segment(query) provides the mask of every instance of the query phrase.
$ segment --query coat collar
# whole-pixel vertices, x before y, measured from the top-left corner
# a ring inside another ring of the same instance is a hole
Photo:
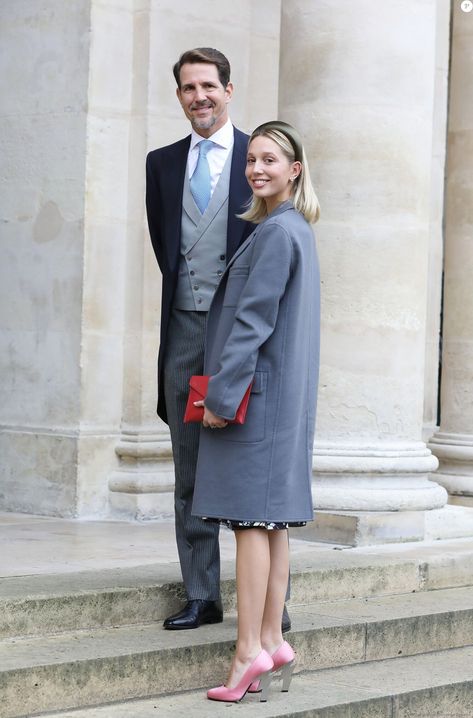
[[[225,274],[235,261],[248,247],[252,243],[267,221],[285,212],[294,208],[293,204],[291,200],[287,200],[276,207],[262,222],[258,224],[256,228],[252,233],[242,244],[238,249],[229,262],[224,273]]]

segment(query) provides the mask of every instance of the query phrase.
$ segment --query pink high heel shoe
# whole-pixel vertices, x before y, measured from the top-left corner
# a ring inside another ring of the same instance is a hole
[[[272,674],[281,669],[282,683],[281,692],[288,692],[292,678],[295,662],[295,653],[291,646],[286,641],[285,640],[272,656],[273,664]],[[254,681],[251,685],[248,690],[249,693],[255,693],[263,689],[259,681]]]
[[[230,702],[240,702],[245,695],[253,682],[257,680],[261,690],[260,702],[267,701],[271,676],[271,671],[274,665],[271,656],[263,649],[245,672],[238,684],[234,688],[230,689],[224,685],[208,690],[207,695],[208,699],[212,700]]]

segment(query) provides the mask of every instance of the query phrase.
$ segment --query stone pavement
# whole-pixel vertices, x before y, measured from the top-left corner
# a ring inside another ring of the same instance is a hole
[[[156,564],[169,567],[173,575],[178,565],[178,558],[174,535],[174,525],[172,521],[152,521],[140,523],[117,521],[89,521],[43,517],[12,513],[0,513],[0,544],[2,548],[0,559],[0,577],[73,573],[82,571],[126,568]],[[220,535],[221,561],[230,561],[234,559],[234,538],[232,532],[223,528]],[[291,544],[293,556],[308,549],[315,552],[329,550],[332,546],[293,538]]]
[[[35,576],[72,573],[151,566],[160,567],[173,580],[179,580],[179,565],[172,521],[150,521],[139,523],[120,521],[108,521],[53,518],[2,512],[0,516],[0,578],[20,576]],[[317,563],[333,559],[339,551],[360,561],[364,557],[388,557],[393,560],[415,559],[423,556],[436,557],[457,556],[473,547],[473,538],[459,538],[442,541],[435,540],[420,542],[354,547],[318,542],[298,537],[309,534],[304,530],[294,529],[291,535],[291,558],[293,562],[303,556],[306,561],[313,556]],[[220,535],[220,545],[224,574],[231,574],[235,551],[234,538],[231,531],[222,528]]]

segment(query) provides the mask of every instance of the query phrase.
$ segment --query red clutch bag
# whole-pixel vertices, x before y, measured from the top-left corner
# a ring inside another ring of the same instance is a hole
[[[204,411],[204,407],[196,407],[193,402],[206,399],[209,379],[210,377],[206,375],[195,375],[190,378],[189,383],[190,389],[184,417],[184,423],[195,422],[202,422]],[[235,418],[232,420],[228,420],[228,423],[237,424],[244,424],[246,416],[250,395],[252,384],[251,382],[238,408]]]

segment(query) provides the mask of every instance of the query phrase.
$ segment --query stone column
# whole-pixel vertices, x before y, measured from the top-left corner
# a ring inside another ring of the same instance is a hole
[[[89,2],[61,3],[56,0],[40,0],[34,3],[0,3],[0,42],[2,46],[0,139],[2,160],[2,175],[0,197],[1,226],[0,261],[0,373],[1,377],[0,410],[0,506],[2,510],[73,516],[77,513],[77,474],[81,379],[80,364],[82,309],[81,301],[84,254],[84,220],[87,104],[90,14]]]
[[[471,286],[473,273],[473,18],[473,12],[463,12],[459,2],[454,2],[453,18],[447,161],[445,251],[445,268],[441,400],[441,430],[433,436],[429,446],[440,462],[440,467],[434,478],[448,490],[450,503],[473,507],[473,294]]]
[[[329,1],[283,0],[279,116],[301,128],[322,206],[322,220],[316,229],[322,269],[322,348],[318,422],[314,458],[314,500],[317,511],[316,536],[353,544],[422,539],[425,534],[425,513],[446,504],[446,491],[428,478],[438,462],[422,440],[426,312],[430,211],[432,138],[436,57],[436,2],[432,0],[389,0],[379,3],[363,0],[336,8]],[[439,30],[448,35],[448,24]]]
[[[2,243],[2,327],[4,389],[0,410],[2,414],[0,495],[2,509],[66,516],[97,517],[109,515],[109,476],[120,467],[120,458],[136,454],[136,441],[130,426],[135,421],[140,436],[148,437],[138,412],[128,411],[133,400],[139,407],[142,401],[143,359],[142,304],[144,158],[146,143],[139,82],[133,76],[148,65],[142,62],[140,24],[146,10],[146,0],[96,0],[72,3],[41,0],[35,3],[9,3],[1,5],[4,53],[2,139],[6,152],[5,174],[9,179],[8,190],[0,193],[7,242]],[[141,466],[148,468],[146,451],[139,451]]]
[[[424,416],[423,439],[427,442],[438,429],[440,345],[443,277],[443,260],[444,230],[443,226],[444,208],[444,180],[446,168],[446,145],[448,102],[448,89],[450,50],[450,40],[449,33],[451,5],[450,0],[437,0],[436,66],[435,71],[432,150],[429,245],[426,334],[424,401]]]

